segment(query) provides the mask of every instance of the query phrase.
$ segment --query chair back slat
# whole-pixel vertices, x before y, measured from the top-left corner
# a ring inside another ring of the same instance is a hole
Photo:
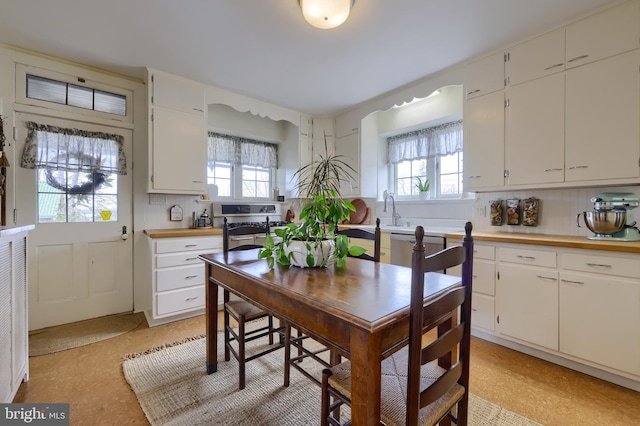
[[[362,259],[376,261],[374,262],[379,262],[381,257],[381,249],[380,245],[381,239],[380,218],[376,218],[376,226],[374,232],[370,232],[359,228],[351,228],[339,229],[336,231],[336,235],[344,235],[350,238],[356,238],[374,241],[374,254],[372,255],[365,252],[361,255],[357,257]]]
[[[415,229],[416,241],[413,251],[409,338],[409,359],[408,364],[406,425],[417,425],[420,409],[437,400],[447,393],[456,383],[464,388],[464,392],[457,404],[457,424],[466,426],[468,414],[468,394],[471,304],[473,259],[473,239],[471,235],[472,226],[469,221],[465,227],[465,235],[462,246],[448,248],[426,257],[423,242],[424,230],[420,225]],[[462,264],[461,286],[450,290],[425,306],[424,301],[424,277],[426,272],[434,272],[454,267]],[[444,373],[432,384],[421,390],[421,365],[438,360]],[[434,342],[422,348],[423,333],[430,328],[423,324],[437,324],[439,329],[443,331]],[[459,308],[460,319],[457,324],[453,325]],[[450,359],[458,361],[452,366]]]

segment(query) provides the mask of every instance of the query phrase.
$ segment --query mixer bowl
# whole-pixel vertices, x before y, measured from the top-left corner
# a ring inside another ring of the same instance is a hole
[[[605,211],[586,211],[581,214],[588,229],[598,235],[611,235],[623,229],[626,223],[626,217],[627,213],[626,210],[609,210]]]

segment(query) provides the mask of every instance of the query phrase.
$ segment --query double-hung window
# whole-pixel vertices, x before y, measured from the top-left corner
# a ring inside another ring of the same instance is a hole
[[[271,198],[272,189],[277,165],[277,145],[246,138],[208,132],[208,184],[215,184],[218,189],[218,196],[234,198]]]
[[[419,192],[417,185],[419,181],[429,183],[429,193],[432,198],[458,198],[462,195],[463,139],[462,121],[459,120],[394,136],[387,139],[388,147],[390,174],[392,178],[394,192],[398,198],[408,198],[417,197]]]

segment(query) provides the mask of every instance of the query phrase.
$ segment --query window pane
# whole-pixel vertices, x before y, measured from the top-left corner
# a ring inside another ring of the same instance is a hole
[[[64,194],[56,193],[40,193],[38,199],[38,223],[47,223],[66,222],[66,198]]]
[[[458,174],[449,174],[441,176],[441,193],[448,195],[454,195],[459,193],[459,181]]]
[[[114,94],[97,90],[95,90],[94,99],[94,110],[124,116],[126,115],[126,96]]]
[[[118,184],[118,174],[112,174],[104,175],[104,182],[100,186],[96,188],[96,194],[117,194]]]
[[[95,208],[94,219],[96,222],[105,221],[117,221],[117,195],[104,195],[100,196],[95,196]]]
[[[67,90],[67,85],[66,83],[31,75],[27,75],[27,97],[30,98],[53,102],[62,104],[66,104]]]
[[[216,179],[216,184],[218,187],[218,196],[225,197],[230,197],[231,195],[231,182],[230,180],[220,179]]]
[[[78,195],[68,194],[68,222],[93,222],[93,197],[85,194]]]
[[[243,181],[242,184],[242,196],[245,197],[256,197],[255,184],[255,182],[249,181]]]
[[[252,168],[243,167],[242,170],[242,177],[243,181],[246,180],[255,180],[256,178],[256,170]]]
[[[68,105],[79,107],[87,109],[93,109],[93,90],[88,88],[83,87],[70,84],[68,86]]]
[[[458,171],[459,164],[458,160],[457,155],[448,155],[450,156],[441,157],[440,162],[440,168],[441,174],[453,173],[457,173]]]
[[[397,164],[397,177],[400,178],[410,177],[411,175],[411,162],[407,161],[404,161]]]
[[[256,197],[260,197],[265,198],[270,196],[269,191],[269,183],[267,182],[257,182],[256,187]]]

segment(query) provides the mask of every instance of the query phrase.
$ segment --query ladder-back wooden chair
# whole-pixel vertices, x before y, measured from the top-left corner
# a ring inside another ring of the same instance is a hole
[[[472,225],[468,222],[465,227],[466,234],[462,246],[451,247],[426,257],[422,241],[425,233],[421,226],[416,227],[416,242],[413,253],[409,337],[409,344],[382,362],[381,421],[388,425],[424,425],[447,424],[451,421],[461,426],[466,426],[468,421],[468,396],[473,247],[473,240],[471,236]],[[338,416],[333,416],[334,409],[338,414],[341,405],[350,403],[351,385],[350,365],[347,361],[323,371],[322,387],[321,425],[340,425]],[[450,268],[460,264],[462,268],[461,286],[450,289],[435,300],[424,306],[424,273]],[[423,334],[436,327],[440,330],[435,341],[423,343]],[[460,320],[456,321],[458,309],[460,313]]]
[[[229,361],[232,354],[239,363],[239,390],[245,389],[246,363],[283,347],[283,343],[280,335],[281,329],[274,327],[273,317],[258,307],[242,299],[231,300],[229,291],[224,288],[224,323],[225,361]],[[232,236],[263,234],[269,233],[269,220],[267,216],[266,229],[255,225],[243,225],[230,228],[225,217],[223,227],[223,251],[247,250],[263,247],[254,242],[230,247],[230,240]],[[248,354],[246,347],[247,343],[267,336],[269,344],[265,349]],[[246,329],[247,323],[267,317],[267,325],[248,331]],[[238,323],[237,333],[231,323],[231,317]],[[274,345],[274,335],[278,336],[278,342]]]
[[[313,349],[304,346],[304,341],[311,338],[298,330],[297,336],[291,338],[291,326],[285,326],[285,366],[284,385],[288,386],[290,382],[290,369],[292,367],[320,386],[321,382],[320,379],[315,377],[302,366],[302,361],[307,358],[311,358],[322,365],[327,368],[340,362],[340,356],[332,350],[328,360],[319,356],[321,354],[331,350],[324,346]],[[376,226],[373,232],[357,228],[347,228],[337,231],[336,234],[341,235],[345,235],[350,238],[357,238],[367,240],[374,241],[374,247],[373,254],[364,253],[357,257],[362,259],[380,262],[381,253],[380,242],[381,238],[380,219],[376,218]],[[297,355],[292,357],[291,353],[291,349],[297,349]]]

